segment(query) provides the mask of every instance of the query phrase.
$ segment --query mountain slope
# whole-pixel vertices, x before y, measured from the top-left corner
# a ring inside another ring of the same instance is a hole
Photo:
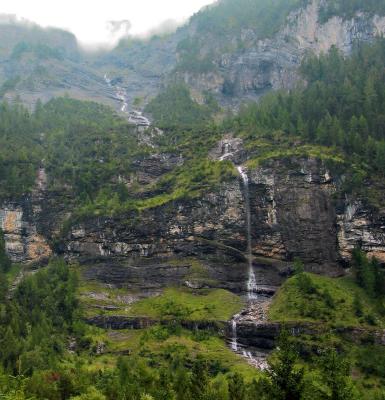
[[[2,57],[0,72],[1,93],[9,100],[19,96],[28,104],[34,104],[39,97],[45,100],[68,92],[73,98],[92,99],[121,108],[120,99],[104,79],[105,75],[116,85],[123,88],[130,109],[141,108],[166,85],[172,82],[183,82],[192,88],[195,97],[199,99],[207,91],[213,93],[223,105],[236,105],[248,99],[256,99],[271,89],[293,88],[300,79],[298,69],[304,56],[309,52],[321,53],[335,45],[345,53],[349,53],[356,41],[371,41],[374,36],[385,32],[384,11],[382,5],[362,1],[350,2],[333,2],[296,0],[268,2],[264,0],[246,0],[240,5],[229,0],[218,2],[194,15],[188,23],[172,34],[143,41],[130,39],[124,40],[112,51],[91,55],[80,51],[72,35],[58,30],[44,30],[36,26],[28,26],[3,21],[0,25],[1,34],[5,39],[1,49]]]

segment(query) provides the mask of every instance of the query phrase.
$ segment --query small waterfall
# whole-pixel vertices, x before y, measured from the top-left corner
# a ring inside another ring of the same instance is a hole
[[[231,322],[232,326],[232,332],[231,347],[233,351],[237,352],[238,351],[238,347],[237,330],[237,322],[236,320],[237,316],[234,316],[234,317]]]
[[[129,106],[127,92],[124,88],[118,85],[114,84],[111,78],[105,73],[104,79],[109,88],[113,89],[115,93],[116,99],[120,100],[121,106],[120,111],[128,115],[129,122],[137,126],[146,128],[150,126],[151,122],[144,116],[143,116],[141,111],[134,110],[130,111]]]
[[[221,161],[223,161],[229,159],[233,154],[231,151],[231,147],[230,143],[226,142],[225,141],[222,145],[222,156],[218,159]]]
[[[246,217],[247,248],[247,256],[249,267],[248,280],[247,285],[248,297],[249,301],[258,299],[258,286],[256,281],[256,277],[254,272],[252,260],[252,254],[251,231],[251,212],[250,207],[249,184],[249,179],[246,170],[242,166],[238,166],[237,169],[241,177],[243,182]]]

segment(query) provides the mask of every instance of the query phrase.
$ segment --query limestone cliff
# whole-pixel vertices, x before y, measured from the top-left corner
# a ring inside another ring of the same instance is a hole
[[[7,250],[13,261],[36,261],[50,255],[53,250],[73,260],[79,260],[86,268],[86,276],[109,283],[144,290],[151,290],[174,284],[180,284],[192,287],[222,287],[239,292],[245,291],[247,279],[245,205],[241,179],[234,178],[231,182],[224,184],[216,191],[209,191],[200,198],[176,201],[137,213],[133,212],[115,217],[90,218],[74,226],[57,242],[60,226],[70,214],[70,206],[63,205],[63,196],[47,191],[38,179],[36,192],[22,200],[3,204],[0,210],[0,222],[5,235]],[[335,275],[341,274],[343,262],[348,262],[352,249],[358,245],[381,261],[385,262],[385,220],[356,199],[338,199],[338,177],[333,176],[321,161],[304,158],[293,158],[289,160],[272,160],[263,166],[248,170],[251,219],[251,240],[257,283],[262,287],[277,287],[290,272],[292,262],[297,256],[304,261],[307,269],[320,273]],[[241,162],[244,156],[241,139],[224,139],[212,153],[212,157],[223,158],[225,149],[235,162]],[[152,170],[152,178],[168,170],[172,158],[152,156],[142,161],[147,175]],[[68,193],[66,203],[72,204]],[[47,245],[55,243],[54,250]]]
[[[293,88],[299,81],[298,69],[304,57],[310,52],[317,54],[328,51],[334,45],[348,55],[355,43],[371,41],[375,36],[385,34],[385,18],[362,13],[358,13],[349,20],[335,15],[326,21],[320,21],[320,8],[323,4],[324,0],[312,0],[307,6],[294,11],[288,16],[286,22],[276,34],[271,37],[261,38],[254,29],[244,29],[239,38],[228,37],[227,40],[232,51],[222,50],[214,38],[205,38],[204,47],[200,53],[212,53],[215,70],[205,73],[182,72],[177,76],[198,91],[209,90],[216,93],[223,102],[235,104],[246,99],[256,99],[270,90],[287,89]],[[242,44],[235,52],[231,44],[237,41]]]

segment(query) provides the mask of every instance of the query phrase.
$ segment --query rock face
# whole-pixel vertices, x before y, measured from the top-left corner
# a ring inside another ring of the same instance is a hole
[[[288,330],[292,336],[309,335],[318,335],[328,333],[336,333],[355,343],[374,343],[380,345],[385,345],[385,331],[380,329],[360,328],[354,327],[332,328],[324,324],[318,323],[311,323],[287,322],[283,323],[277,322],[261,322],[257,323],[250,321],[243,321],[237,323],[237,339],[240,345],[271,350],[275,348],[275,344],[282,328]],[[228,324],[225,334],[230,339],[232,335],[231,324]],[[303,348],[302,350],[307,352],[312,350]]]
[[[338,238],[340,253],[343,260],[348,262],[352,250],[359,244],[364,251],[371,257],[376,257],[380,262],[385,263],[385,215],[375,215],[359,201],[346,199],[338,216]]]
[[[85,274],[88,278],[140,290],[155,290],[172,285],[184,285],[192,288],[221,287],[240,293],[246,292],[248,276],[245,198],[241,177],[236,178],[205,194],[200,198],[174,201],[162,206],[144,210],[140,214],[133,212],[112,218],[106,217],[90,218],[74,226],[57,242],[61,225],[70,214],[71,202],[70,194],[49,192],[45,187],[46,175],[39,170],[35,191],[21,201],[4,203],[0,208],[0,223],[5,235],[7,251],[14,261],[23,262],[36,261],[49,256],[52,251],[48,244],[56,242],[55,250],[69,259],[78,260],[85,266]],[[385,260],[385,225],[382,217],[365,208],[363,204],[352,199],[337,200],[338,179],[334,179],[323,163],[314,159],[294,158],[288,160],[272,160],[262,166],[248,170],[251,222],[251,247],[257,286],[275,288],[290,274],[292,262],[298,256],[310,271],[337,276],[343,272],[340,262],[348,262],[352,249],[358,245],[381,261]],[[149,156],[135,167],[143,171],[143,182],[153,182],[180,162],[178,156]],[[245,158],[240,139],[225,137],[211,153],[211,157],[217,159],[232,159],[236,164]]]
[[[324,22],[320,20],[320,8],[324,2],[323,0],[313,0],[305,7],[292,12],[288,17],[285,25],[271,38],[263,39],[252,29],[243,30],[239,38],[230,37],[226,39],[231,49],[237,40],[242,43],[240,50],[229,52],[221,50],[215,38],[206,38],[204,47],[200,52],[206,54],[215,53],[214,62],[217,70],[206,73],[195,73],[187,72],[180,74],[180,78],[195,89],[199,91],[209,90],[218,94],[223,103],[237,103],[241,100],[250,99],[256,99],[271,89],[291,88],[297,84],[299,79],[298,69],[305,55],[309,52],[319,53],[326,52],[334,45],[346,54],[350,52],[355,42],[360,41],[369,41],[385,32],[385,18],[358,13],[354,18],[345,20],[340,17],[333,17]]]
[[[13,262],[31,262],[47,258],[53,253],[42,235],[38,233],[36,223],[28,213],[28,201],[23,204],[7,203],[0,210],[0,226],[4,234],[6,246],[6,250]]]
[[[189,320],[175,321],[171,319],[166,319],[158,320],[145,317],[131,317],[115,315],[109,316],[99,316],[86,319],[86,323],[96,326],[100,328],[117,330],[126,329],[143,329],[157,324],[161,324],[165,326],[179,324],[184,328],[192,330],[204,330],[211,329],[221,333],[225,331],[226,322],[216,321],[195,321]]]
[[[173,284],[182,284],[192,287],[222,287],[238,292],[245,292],[248,272],[245,256],[247,245],[245,225],[246,213],[242,181],[237,178],[221,186],[217,191],[207,193],[198,199],[176,201],[163,206],[142,211],[140,217],[134,213],[117,218],[101,218],[91,219],[73,228],[63,243],[62,251],[70,258],[78,258],[85,264],[89,264],[87,276],[94,277],[106,282],[133,287],[154,289]],[[257,284],[261,286],[279,286],[290,272],[292,262],[297,256],[303,261],[309,271],[337,276],[342,273],[341,261],[347,261],[353,248],[359,244],[382,261],[385,253],[384,226],[380,219],[367,211],[362,214],[348,202],[335,200],[338,185],[320,160],[295,158],[290,160],[275,160],[263,166],[248,171],[251,215],[251,240]],[[230,142],[239,145],[237,139]],[[238,158],[237,151],[232,151]]]

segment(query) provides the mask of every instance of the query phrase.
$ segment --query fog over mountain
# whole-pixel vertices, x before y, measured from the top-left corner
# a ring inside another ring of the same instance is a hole
[[[116,43],[118,39],[128,34],[146,36],[150,31],[157,30],[159,26],[164,26],[167,21],[175,21],[179,25],[185,21],[202,7],[213,2],[213,0],[193,0],[188,2],[172,0],[166,0],[161,2],[153,0],[133,1],[116,0],[95,2],[90,0],[78,1],[73,0],[50,2],[39,0],[31,2],[24,0],[3,0],[0,6],[0,13],[13,14],[20,18],[30,20],[45,27],[56,27],[68,30],[74,33],[82,45],[95,47],[101,45],[111,47]],[[124,29],[121,23],[118,30],[116,23],[112,29],[111,23],[124,22]]]

